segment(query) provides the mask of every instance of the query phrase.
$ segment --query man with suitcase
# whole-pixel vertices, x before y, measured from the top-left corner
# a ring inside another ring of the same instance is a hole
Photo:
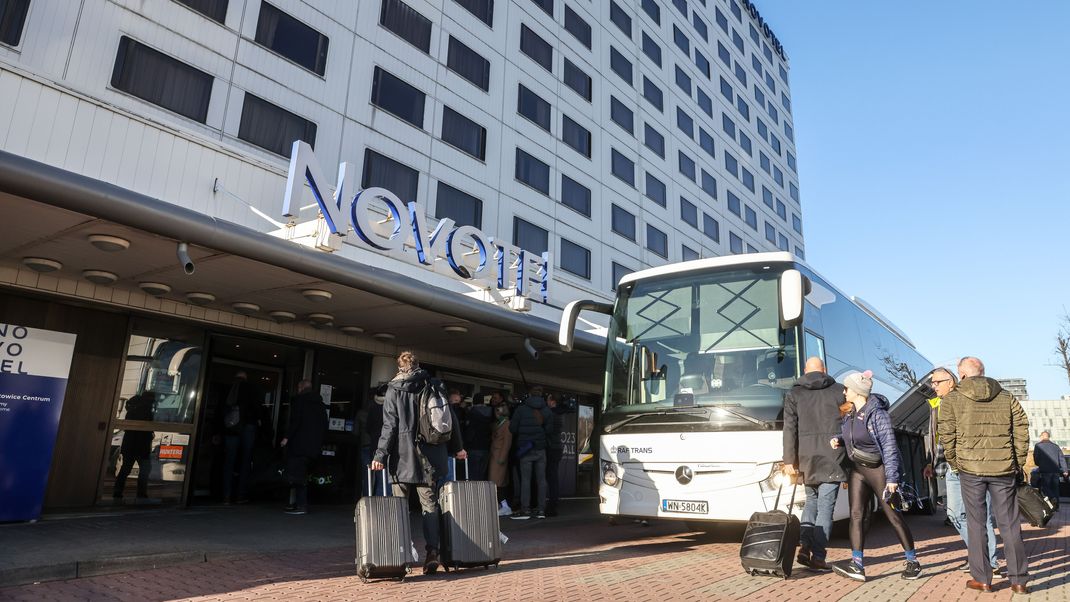
[[[424,564],[425,575],[436,572],[440,566],[439,550],[441,530],[438,481],[447,474],[450,454],[461,460],[467,458],[461,439],[459,424],[455,424],[446,443],[430,444],[421,437],[419,425],[421,395],[431,376],[420,367],[416,355],[406,350],[400,354],[397,360],[399,372],[389,383],[383,410],[383,427],[371,466],[371,470],[384,470],[387,460],[393,483],[393,495],[407,498],[410,492],[416,490],[422,511],[422,526],[426,552]]]
[[[1043,494],[1052,500],[1056,509],[1059,505],[1059,480],[1068,476],[1068,469],[1066,460],[1059,445],[1050,440],[1050,434],[1047,430],[1040,433],[1040,441],[1035,445],[1033,453],[1034,462],[1039,469],[1040,477],[1040,488]]]

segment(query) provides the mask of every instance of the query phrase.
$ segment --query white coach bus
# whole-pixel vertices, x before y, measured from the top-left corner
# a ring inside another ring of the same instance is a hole
[[[903,456],[904,480],[914,484],[925,507],[931,511],[934,488],[921,477],[925,461],[924,436],[928,426],[928,378],[932,367],[903,333],[859,299],[845,296],[787,252],[773,252],[697,260],[643,270],[621,278],[614,304],[577,300],[564,308],[559,343],[569,351],[578,314],[585,309],[609,315],[603,401],[596,428],[600,453],[600,512],[610,516],[707,521],[746,521],[754,511],[771,509],[782,478],[783,397],[800,375],[802,362],[813,355],[824,359],[830,375],[840,381],[850,373],[870,369],[874,371],[874,391],[889,398]],[[847,495],[840,495],[834,519],[847,518]],[[801,509],[805,495],[799,486],[794,511]],[[791,488],[786,486],[780,508],[785,508]]]

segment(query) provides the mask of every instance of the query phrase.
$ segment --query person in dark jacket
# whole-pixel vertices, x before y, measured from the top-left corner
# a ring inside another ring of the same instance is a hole
[[[321,395],[312,390],[312,382],[306,379],[298,382],[298,392],[291,401],[289,422],[285,437],[280,441],[280,445],[287,451],[286,475],[291,487],[290,503],[285,510],[288,514],[307,515],[308,464],[320,454],[324,437],[328,427],[328,408],[323,403]]]
[[[472,406],[465,412],[465,428],[463,438],[468,455],[469,479],[481,481],[487,479],[492,436],[492,429],[495,422],[492,407],[483,403],[482,395],[477,394]]]
[[[525,520],[533,517],[539,519],[545,518],[546,501],[548,496],[546,475],[547,441],[552,431],[553,425],[551,413],[542,394],[542,388],[538,386],[532,388],[526,399],[514,412],[510,424],[510,429],[514,436],[516,451],[520,471],[520,508],[511,518],[521,520]],[[531,512],[531,478],[536,480],[538,488],[538,502],[535,511]]]
[[[866,506],[875,494],[879,497],[881,508],[903,547],[906,559],[901,578],[910,580],[917,579],[921,573],[921,566],[917,559],[913,537],[900,512],[891,502],[895,500],[900,480],[900,458],[894,430],[887,411],[889,403],[883,395],[871,395],[873,383],[871,370],[863,373],[854,373],[844,379],[844,404],[839,408],[842,415],[841,435],[830,440],[832,448],[837,449],[846,445],[847,456],[853,465],[848,480],[850,515],[849,537],[852,549],[852,560],[846,563],[837,563],[831,566],[838,575],[865,582],[865,573],[863,565],[864,533],[862,524]]]
[[[563,428],[565,408],[559,403],[557,397],[551,394],[546,396],[546,402],[551,414],[551,430],[547,438],[547,482],[548,496],[546,508],[546,516],[552,517],[557,516],[560,493],[559,470],[564,448],[561,435]]]
[[[830,449],[827,442],[840,431],[841,422],[839,408],[844,398],[844,387],[826,373],[823,361],[815,356],[806,360],[804,374],[784,397],[784,473],[790,477],[800,474],[805,485],[806,500],[802,515],[801,545],[797,557],[798,563],[815,570],[826,571],[831,569],[826,561],[827,547],[831,532],[833,513],[841,484],[846,481],[845,454],[842,448]]]
[[[422,526],[426,551],[424,567],[425,573],[435,573],[439,567],[440,511],[438,496],[440,479],[445,477],[450,454],[461,460],[468,458],[463,446],[459,425],[455,420],[450,440],[445,444],[432,445],[420,439],[418,422],[420,394],[430,379],[430,375],[420,367],[415,354],[404,350],[397,359],[399,372],[389,383],[383,410],[383,427],[371,466],[372,470],[384,470],[384,462],[389,461],[389,470],[393,483],[393,495],[407,498],[414,489],[418,495],[422,511]]]
[[[1027,593],[1028,561],[1022,539],[1016,488],[1020,473],[1027,460],[1029,448],[1028,418],[1018,401],[995,380],[984,377],[984,364],[977,357],[965,357],[958,362],[959,386],[942,401],[939,433],[949,467],[959,473],[962,497],[967,513],[967,529],[970,542],[968,553],[971,577],[965,588],[987,592],[991,591],[991,573],[986,555],[987,541],[985,523],[990,507],[999,528],[1007,564],[1007,575],[1014,593]],[[991,504],[986,500],[990,494]]]
[[[151,454],[154,432],[139,430],[125,430],[121,444],[122,464],[116,476],[113,491],[113,499],[122,500],[126,481],[136,461],[138,466],[137,487],[137,499],[148,499],[148,484],[151,471]],[[125,419],[130,420],[152,421],[154,416],[155,394],[151,391],[144,391],[127,400]]]
[[[1040,473],[1040,488],[1043,493],[1052,500],[1055,507],[1059,507],[1059,482],[1060,476],[1064,478],[1068,477],[1068,469],[1066,460],[1059,445],[1051,441],[1049,431],[1043,431],[1040,435],[1040,440],[1034,448],[1033,457]]]
[[[223,498],[224,504],[248,502],[248,483],[251,470],[253,450],[260,425],[260,407],[257,392],[252,384],[248,382],[247,372],[238,371],[224,402],[222,414],[225,435],[224,439]],[[238,474],[237,500],[232,496],[235,470]]]
[[[365,469],[370,466],[382,431],[383,419],[383,406],[388,388],[388,384],[384,383],[372,390],[371,399],[366,402],[363,432],[361,438],[361,457],[360,480],[362,486],[359,496],[366,496],[370,490],[375,495],[384,495],[383,475],[381,471],[372,473],[372,479],[370,483]]]

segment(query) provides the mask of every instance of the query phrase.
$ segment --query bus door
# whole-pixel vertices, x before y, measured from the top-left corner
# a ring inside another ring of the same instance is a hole
[[[889,413],[897,437],[902,459],[901,471],[904,481],[914,486],[923,510],[929,515],[935,510],[935,502],[939,492],[935,479],[925,479],[923,469],[930,462],[935,449],[934,433],[930,433],[930,400],[935,400],[936,394],[930,384],[934,371],[930,371],[919,379],[900,397],[892,402]]]

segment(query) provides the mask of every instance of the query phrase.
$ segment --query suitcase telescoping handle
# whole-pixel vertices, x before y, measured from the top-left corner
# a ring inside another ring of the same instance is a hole
[[[794,477],[789,477],[789,482],[792,486],[792,492],[787,511],[788,511],[789,515],[793,506],[797,487],[794,481]],[[783,488],[783,482],[778,490],[774,505],[773,511],[777,509],[779,505],[779,501]]]
[[[368,481],[368,496],[370,497],[374,496],[373,487],[374,487],[373,472],[370,463],[367,467]],[[387,490],[385,466],[383,472],[384,472],[382,481],[383,485],[383,496],[389,497]]]
[[[465,481],[470,480],[469,467],[467,456],[464,460],[465,474]],[[452,460],[454,464],[454,474],[456,477],[456,467],[457,461],[456,457],[453,457]]]

